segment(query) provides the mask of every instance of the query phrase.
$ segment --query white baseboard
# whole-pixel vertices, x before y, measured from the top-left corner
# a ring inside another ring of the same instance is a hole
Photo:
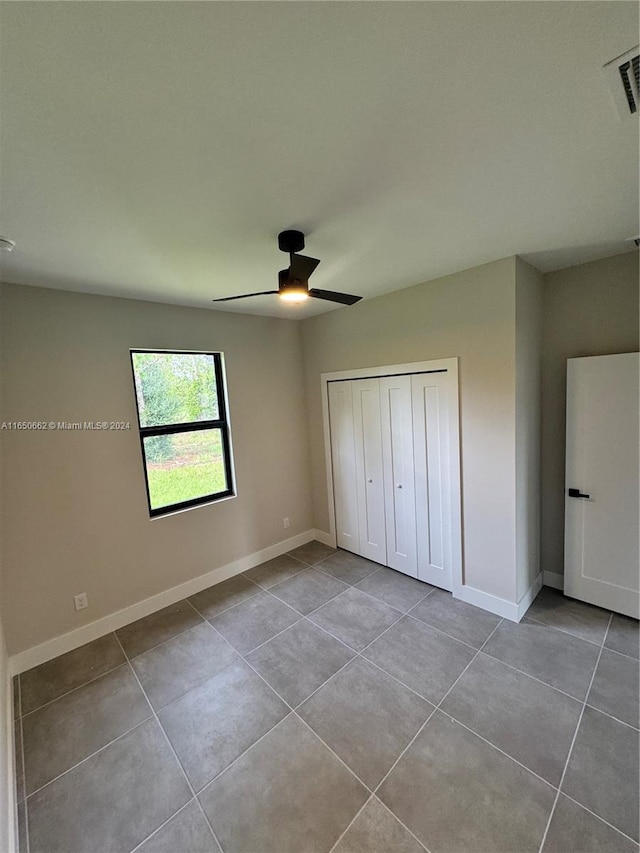
[[[454,597],[514,622],[519,622],[538,593],[542,585],[542,573],[539,573],[531,586],[517,603],[490,594],[464,584]]]
[[[76,629],[18,653],[9,658],[9,667],[12,675],[16,675],[83,645],[148,615],[173,604],[264,562],[294,549],[316,538],[320,541],[320,531],[311,529],[246,556],[101,618]]]
[[[14,735],[15,735],[12,679],[5,669],[6,682],[3,686],[3,692],[6,700],[2,716],[4,717],[6,750],[3,765],[0,771],[4,777],[0,782],[0,787],[4,800],[2,808],[6,817],[6,825],[0,819],[0,849],[5,850],[9,853],[16,853],[18,848],[17,835],[16,786],[15,751]]]
[[[538,594],[543,584],[543,573],[539,572],[534,581],[525,594],[520,599],[518,603],[518,616],[517,620],[519,623]]]
[[[499,616],[517,622],[518,618],[517,614],[518,608],[517,604],[477,589],[467,585],[463,585],[460,589],[459,594],[454,597]]]
[[[336,543],[330,533],[316,529],[313,532],[316,540],[330,547],[336,547]]]
[[[548,571],[543,571],[543,585],[551,587],[563,591],[564,589],[564,575],[559,573]]]

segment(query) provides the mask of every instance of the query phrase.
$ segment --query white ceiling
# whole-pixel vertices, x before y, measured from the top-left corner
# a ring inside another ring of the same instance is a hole
[[[639,41],[637,2],[550,2],[155,2],[2,3],[0,233],[18,242],[13,254],[2,254],[2,277],[7,281],[206,307],[214,297],[277,287],[277,270],[287,265],[275,242],[278,231],[295,226],[308,234],[306,252],[323,260],[311,284],[370,297],[516,253],[544,271],[628,250],[623,240],[638,233],[638,121],[619,121],[601,67]],[[230,303],[229,310],[298,317],[335,308],[314,300],[301,308],[283,307],[275,296]]]

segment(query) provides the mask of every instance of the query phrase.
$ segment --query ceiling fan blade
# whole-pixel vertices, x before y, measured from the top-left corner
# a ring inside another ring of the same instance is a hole
[[[353,295],[311,288],[309,291],[309,296],[347,305],[353,305],[362,299],[362,297]]]
[[[319,264],[319,260],[309,257],[295,254],[291,256],[291,264],[289,270],[289,281],[307,281]]]
[[[213,302],[223,302],[246,298],[251,297],[263,295],[277,294],[280,292],[277,290],[272,290],[270,291],[244,294],[236,296],[221,298],[214,299]]]

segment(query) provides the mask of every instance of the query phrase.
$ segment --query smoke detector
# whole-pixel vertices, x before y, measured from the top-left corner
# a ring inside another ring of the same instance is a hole
[[[639,45],[607,63],[603,69],[620,119],[624,121],[638,116],[640,109],[640,54]]]
[[[15,241],[9,239],[4,237],[0,236],[0,250],[11,252],[15,246]]]

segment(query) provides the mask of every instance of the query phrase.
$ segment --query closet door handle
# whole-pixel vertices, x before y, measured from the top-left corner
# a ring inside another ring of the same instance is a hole
[[[367,482],[370,483],[374,482],[373,481],[373,479],[372,478],[368,478]]]
[[[402,484],[398,484],[397,487],[397,489],[401,489],[403,488]]]

